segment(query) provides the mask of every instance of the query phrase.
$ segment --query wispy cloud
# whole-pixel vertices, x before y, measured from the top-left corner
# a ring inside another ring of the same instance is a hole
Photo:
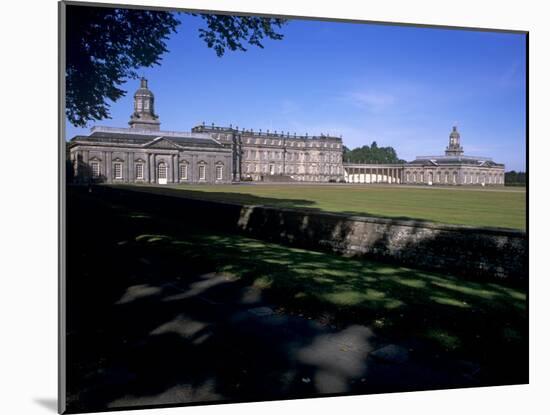
[[[521,85],[524,83],[525,79],[524,75],[521,72],[522,66],[519,61],[515,61],[508,67],[503,72],[498,79],[498,85],[502,87],[513,87]]]
[[[392,106],[396,101],[396,97],[390,93],[369,91],[367,92],[353,92],[348,94],[348,98],[350,98],[354,104],[362,108],[364,108],[372,112],[379,113]]]

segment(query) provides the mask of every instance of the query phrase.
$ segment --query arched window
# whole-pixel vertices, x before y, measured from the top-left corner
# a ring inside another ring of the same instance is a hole
[[[206,180],[206,165],[204,162],[200,162],[198,167],[199,175],[199,180]]]
[[[135,170],[136,180],[143,180],[144,178],[144,164],[141,162],[137,162],[135,165]]]
[[[115,162],[113,167],[114,173],[114,179],[120,180],[123,178],[122,173],[122,163],[120,162]]]
[[[180,163],[179,168],[179,179],[182,180],[188,180],[188,164],[186,163]]]
[[[158,166],[158,179],[161,180],[166,180],[167,178],[167,168],[165,163],[164,162],[160,162]]]
[[[98,178],[100,175],[100,166],[99,162],[92,162],[91,165],[92,178]]]
[[[219,162],[216,166],[216,180],[222,180],[223,178],[223,165],[220,163]]]

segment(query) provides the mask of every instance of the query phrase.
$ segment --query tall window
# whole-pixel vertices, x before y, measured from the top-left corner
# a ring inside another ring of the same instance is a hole
[[[444,181],[446,183],[448,183],[449,179],[449,173],[447,172],[445,172]]]
[[[144,110],[148,110],[149,108],[149,100],[144,100]]]
[[[216,168],[216,180],[222,180],[223,178],[223,166],[221,165],[217,165]]]
[[[114,178],[117,179],[122,179],[122,163],[114,163]]]
[[[199,180],[205,180],[206,178],[206,166],[204,164],[200,164],[202,165],[199,165]]]
[[[100,175],[100,167],[98,162],[92,162],[91,164],[92,174],[92,178],[98,178]]]
[[[158,179],[167,179],[167,168],[165,163],[161,162],[158,166]]]
[[[183,163],[179,165],[179,174],[180,180],[187,180],[188,178],[188,165],[184,163]]]
[[[144,178],[144,167],[142,163],[138,163],[135,165],[136,173],[136,179],[139,180],[143,180]]]

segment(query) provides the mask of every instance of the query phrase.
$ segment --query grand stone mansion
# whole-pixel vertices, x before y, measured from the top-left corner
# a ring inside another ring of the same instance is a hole
[[[137,183],[230,183],[245,180],[260,181],[382,183],[457,185],[504,185],[504,165],[495,163],[487,158],[464,156],[458,131],[454,127],[444,156],[423,156],[404,164],[369,164],[343,163],[343,138],[326,135],[314,136],[300,136],[274,131],[257,131],[203,124],[192,128],[191,132],[161,131],[159,117],[154,110],[154,96],[148,87],[146,79],[142,78],[140,87],[134,95],[134,111],[130,118],[129,128],[93,127],[87,136],[75,136],[68,144],[68,156],[74,171],[74,178],[76,182]]]

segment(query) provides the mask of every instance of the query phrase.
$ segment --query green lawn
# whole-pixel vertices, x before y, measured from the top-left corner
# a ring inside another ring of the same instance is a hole
[[[482,370],[482,381],[491,384],[525,383],[528,364],[528,329],[526,288],[524,284],[513,286],[498,282],[476,281],[377,262],[288,247],[239,235],[224,233],[172,211],[163,212],[154,206],[129,200],[115,194],[88,192],[83,187],[68,191],[69,310],[73,330],[80,330],[80,344],[70,343],[72,350],[100,350],[108,357],[112,350],[99,341],[92,347],[97,332],[102,334],[96,337],[103,340],[106,326],[114,333],[119,333],[122,317],[133,321],[135,315],[126,315],[113,320],[112,310],[118,310],[121,294],[136,286],[161,286],[166,283],[186,286],[201,276],[213,272],[225,272],[232,281],[224,290],[251,287],[261,290],[264,298],[277,309],[343,327],[355,323],[364,324],[389,341],[406,342],[411,339],[427,346],[430,360],[445,356],[479,363]],[[142,313],[154,321],[171,321],[166,316],[154,314],[166,308],[147,308],[150,303],[144,302]],[[95,368],[96,357],[93,353],[89,364]],[[237,189],[228,186],[221,189]]]
[[[505,355],[515,355],[522,359],[527,336],[527,308],[525,288],[492,282],[466,280],[462,278],[403,267],[290,247],[208,229],[196,223],[162,217],[139,206],[133,206],[97,199],[93,195],[84,194],[79,215],[93,218],[101,224],[97,228],[100,240],[93,246],[101,246],[113,257],[145,258],[172,278],[178,279],[213,271],[229,273],[246,285],[259,288],[276,303],[290,311],[301,312],[314,317],[327,314],[342,322],[356,322],[374,327],[378,332],[391,338],[418,338],[432,343],[448,352],[455,353],[469,359],[482,360],[491,365]]]
[[[160,187],[142,186],[149,191],[181,195],[185,197],[248,204],[256,204],[292,208],[304,208],[361,215],[427,220],[441,223],[521,229],[526,229],[526,193],[524,189],[503,189],[429,188],[397,186],[323,185],[287,185],[244,184],[240,185],[180,185],[176,187]]]

